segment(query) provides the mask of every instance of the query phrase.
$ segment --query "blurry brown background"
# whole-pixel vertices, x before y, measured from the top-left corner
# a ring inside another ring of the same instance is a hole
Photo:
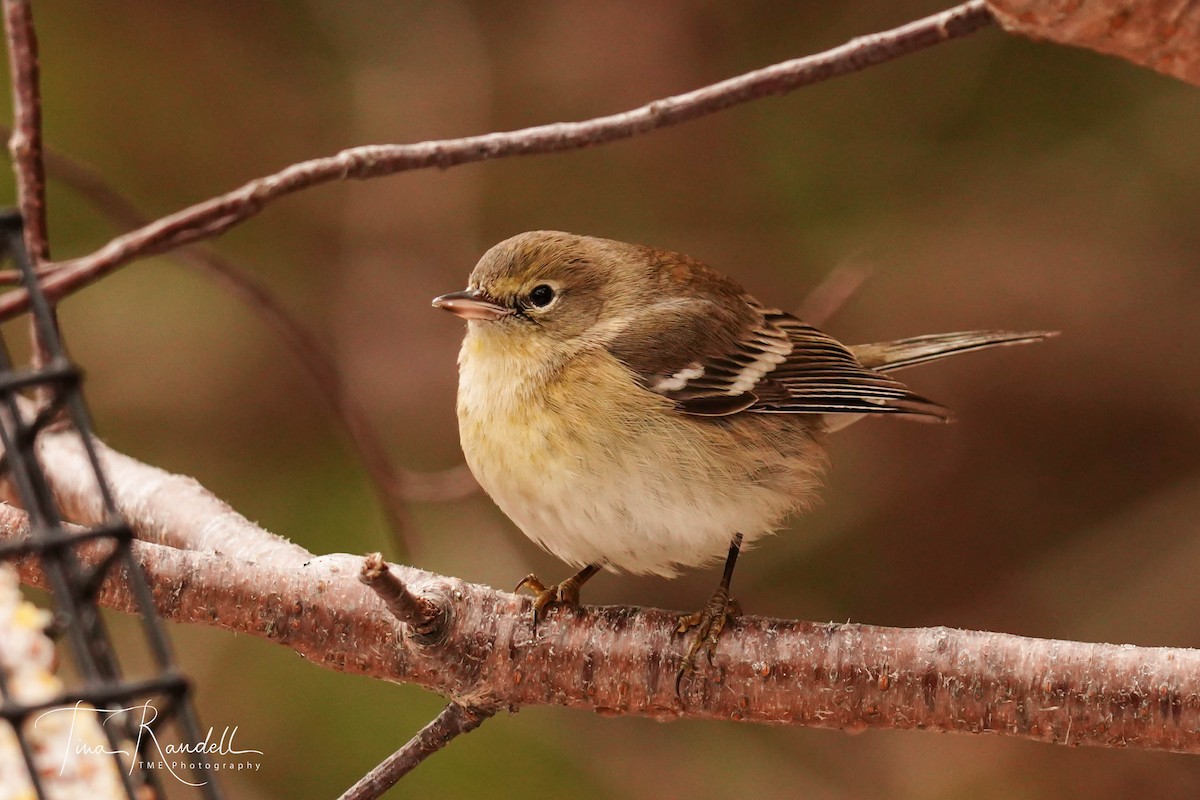
[[[453,405],[460,321],[429,308],[432,295],[460,288],[477,257],[495,241],[525,229],[557,228],[681,249],[738,278],[765,301],[792,308],[837,265],[870,265],[875,275],[827,329],[849,343],[968,328],[1057,328],[1063,336],[1040,346],[977,354],[905,373],[906,381],[959,412],[953,427],[867,421],[835,437],[825,504],[743,558],[735,591],[749,613],[905,626],[944,625],[1085,640],[1200,647],[1200,263],[1200,92],[1115,59],[1016,39],[993,29],[863,73],[630,141],[570,154],[524,158],[316,189],[280,203],[217,242],[220,251],[269,284],[332,343],[352,392],[366,405],[400,463],[435,470],[460,462]],[[348,2],[92,2],[38,2],[48,143],[93,163],[152,214],[163,214],[300,159],[358,144],[419,141],[606,114],[939,11],[941,3]],[[121,451],[199,479],[248,516],[320,553],[386,548],[382,520],[361,472],[302,371],[255,316],[169,258],[130,266],[63,305],[62,320],[103,436]],[[496,718],[425,763],[394,796],[603,798],[800,796],[819,798],[1195,797],[1200,790],[1200,760],[1167,754],[1071,749],[998,738],[873,731],[862,734],[696,722],[668,724],[539,707]],[[444,701],[419,690],[326,672],[273,645],[198,628],[172,629],[207,726],[239,725],[238,744],[265,751],[259,774],[222,777],[235,797],[333,797],[412,734]],[[506,588],[531,569],[552,578],[567,570],[525,540],[483,496],[414,508],[419,566]],[[601,575],[585,599],[695,609],[717,580],[712,570],[672,582]],[[50,193],[52,248],[59,259],[92,250],[114,232],[93,209],[57,183]]]

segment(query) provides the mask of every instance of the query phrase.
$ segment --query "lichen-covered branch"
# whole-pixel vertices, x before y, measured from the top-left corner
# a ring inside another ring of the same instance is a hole
[[[785,93],[888,61],[975,31],[989,24],[992,18],[984,0],[973,0],[886,32],[860,37],[823,53],[783,62],[680,95],[656,100],[633,110],[579,122],[550,124],[506,132],[406,145],[379,145],[351,148],[335,155],[294,164],[274,174],[250,182],[237,189],[182,210],[116,238],[90,255],[60,263],[43,284],[48,297],[60,298],[87,285],[130,261],[215,236],[257,215],[266,205],[294,192],[333,181],[372,178],[423,168],[442,168],[496,158],[567,151],[623,139],[698,118],[749,101]],[[24,291],[15,291],[0,297],[0,320],[10,318],[26,308],[28,299]]]
[[[1200,651],[1069,642],[943,628],[909,629],[740,617],[723,634],[714,665],[702,664],[675,695],[675,677],[684,651],[673,611],[626,607],[592,607],[553,614],[533,628],[528,598],[408,567],[390,567],[406,590],[426,605],[447,610],[434,630],[409,631],[359,579],[364,559],[338,554],[315,559],[239,517],[213,497],[208,508],[219,514],[220,541],[250,543],[239,556],[213,543],[200,486],[107,451],[104,463],[134,529],[158,531],[157,538],[177,546],[136,541],[134,553],[149,575],[160,614],[171,621],[203,624],[273,640],[328,668],[421,685],[470,708],[515,707],[550,704],[659,719],[708,718],[846,729],[892,728],[1004,734],[1063,744],[1133,747],[1200,753]],[[68,497],[85,482],[66,473],[52,446],[42,454],[60,495]],[[23,513],[0,505],[0,541],[24,535]],[[132,601],[119,578],[106,583],[100,599],[107,606],[131,611]],[[24,582],[42,582],[37,565],[27,559],[17,564]],[[77,502],[68,514],[87,509]]]

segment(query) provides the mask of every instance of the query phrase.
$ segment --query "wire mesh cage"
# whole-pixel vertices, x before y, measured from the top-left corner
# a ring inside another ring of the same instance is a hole
[[[187,757],[188,747],[167,748],[183,757],[164,763],[162,744],[173,727],[176,742],[203,743],[200,726],[192,706],[188,681],[176,665],[144,573],[132,550],[133,532],[118,511],[94,444],[92,426],[81,388],[81,371],[66,355],[51,304],[41,290],[23,240],[22,218],[15,211],[0,212],[0,254],[16,267],[29,298],[34,337],[40,354],[27,368],[13,365],[8,344],[0,334],[0,475],[11,484],[28,519],[28,533],[0,544],[0,565],[35,562],[44,577],[53,611],[51,629],[57,633],[63,661],[72,673],[68,682],[54,676],[53,649],[45,635],[47,615],[20,600],[11,571],[0,575],[0,796],[67,797],[164,797],[166,774],[173,776],[172,797],[179,791],[206,798],[221,797],[209,763],[202,757]],[[80,437],[106,515],[99,525],[79,526],[65,520],[37,454],[37,437],[49,429]],[[97,600],[106,581],[119,581],[133,599],[145,652],[146,674],[130,678]]]

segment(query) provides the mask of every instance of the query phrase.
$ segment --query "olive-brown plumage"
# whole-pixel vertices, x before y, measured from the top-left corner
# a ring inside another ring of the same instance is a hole
[[[728,555],[726,582],[739,546],[774,530],[791,513],[810,504],[824,460],[824,433],[870,413],[946,421],[950,412],[883,373],[888,370],[972,349],[1041,339],[1044,333],[977,332],[948,334],[849,348],[787,313],[761,304],[730,279],[686,255],[614,241],[550,231],[516,235],[489,250],[472,272],[468,289],[438,298],[434,303],[469,320],[461,352],[458,412],[463,452],[479,483],[526,535],[570,565],[666,575]],[[573,600],[591,568],[573,585],[546,589],[540,601]]]

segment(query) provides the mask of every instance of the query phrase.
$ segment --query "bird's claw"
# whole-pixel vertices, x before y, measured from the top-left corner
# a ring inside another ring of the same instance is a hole
[[[535,625],[545,616],[546,609],[550,606],[571,607],[577,607],[580,602],[579,585],[570,579],[548,586],[542,583],[538,577],[531,573],[521,580],[513,591],[518,592],[524,589],[529,589],[534,596],[533,603],[533,621]]]
[[[684,677],[696,671],[695,656],[702,648],[710,665],[714,663],[713,658],[720,635],[729,619],[741,615],[740,605],[728,596],[728,591],[722,586],[714,593],[705,607],[699,611],[680,617],[676,629],[676,634],[683,634],[695,628],[695,635],[681,664],[676,679],[676,695],[680,695],[681,683]]]

